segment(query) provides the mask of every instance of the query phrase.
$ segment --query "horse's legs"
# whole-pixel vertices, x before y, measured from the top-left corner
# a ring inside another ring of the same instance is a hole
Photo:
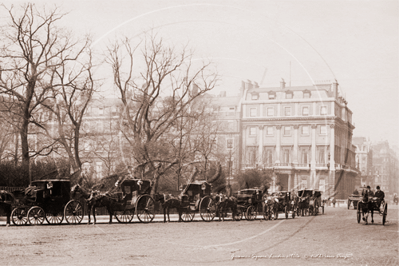
[[[166,221],[166,206],[162,206],[163,210],[164,220],[164,224]]]
[[[91,219],[90,215],[91,217],[92,206],[88,204],[87,207],[88,212],[87,210],[88,214],[88,224],[90,224],[90,217]]]
[[[110,206],[108,209],[108,210],[110,218],[109,220],[109,224],[113,223],[112,222],[113,210]]]
[[[374,223],[373,216],[373,209],[371,209],[371,220],[372,218],[371,222]]]
[[[95,208],[95,204],[93,204],[91,210],[92,208],[93,221],[93,225],[97,224],[96,223]]]
[[[183,221],[182,218],[182,211],[183,211],[181,207],[179,206],[176,207],[176,208],[178,212],[179,218],[179,222]]]

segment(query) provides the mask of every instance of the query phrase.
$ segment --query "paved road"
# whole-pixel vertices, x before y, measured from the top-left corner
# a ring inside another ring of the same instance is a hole
[[[235,222],[231,221],[206,223],[197,221],[189,223],[170,222],[166,224],[159,222],[148,224],[107,224],[104,218],[96,225],[79,225],[4,227],[4,221],[0,227],[0,260],[3,265],[266,265],[399,265],[398,252],[398,207],[390,205],[388,212],[388,223],[383,227],[381,215],[375,215],[375,223],[370,225],[358,224],[356,220],[356,211],[348,210],[344,207],[337,208],[327,207],[324,215],[285,219],[281,214],[278,220],[272,221],[257,220],[252,222],[246,221]]]

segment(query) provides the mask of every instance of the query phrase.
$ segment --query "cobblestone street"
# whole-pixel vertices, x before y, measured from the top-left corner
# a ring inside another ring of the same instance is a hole
[[[266,260],[268,265],[398,265],[398,207],[390,205],[388,212],[387,224],[383,227],[381,215],[375,214],[375,224],[356,223],[356,210],[348,210],[344,207],[326,207],[324,215],[300,217],[285,219],[281,213],[278,220],[272,221],[257,220],[252,222],[246,221],[235,222],[231,221],[206,223],[198,221],[187,223],[172,222],[165,224],[159,221],[148,224],[107,224],[105,215],[96,226],[92,225],[28,226],[19,227],[15,226],[5,227],[3,218],[1,225],[0,259],[3,265],[175,265],[264,265]]]

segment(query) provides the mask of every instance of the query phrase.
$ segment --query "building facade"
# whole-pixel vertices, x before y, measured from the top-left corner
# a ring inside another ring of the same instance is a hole
[[[338,94],[338,83],[320,84],[312,86],[287,87],[283,80],[279,87],[260,87],[255,83],[249,81],[242,83],[239,95],[236,99],[237,105],[236,109],[240,111],[239,118],[238,145],[236,154],[238,155],[237,170],[243,170],[253,168],[273,170],[274,176],[273,188],[278,185],[283,190],[310,188],[320,189],[328,195],[334,195],[338,198],[346,198],[353,190],[358,172],[355,162],[355,148],[352,144],[352,138],[354,127],[352,123],[352,114],[344,98]],[[223,118],[223,111],[226,107],[222,97],[218,97],[219,109],[219,117]]]
[[[371,142],[364,137],[353,137],[353,145],[355,146],[356,160],[356,166],[360,173],[356,182],[356,186],[362,187],[368,185],[374,188],[374,179],[372,175],[372,171],[373,153],[371,147]]]

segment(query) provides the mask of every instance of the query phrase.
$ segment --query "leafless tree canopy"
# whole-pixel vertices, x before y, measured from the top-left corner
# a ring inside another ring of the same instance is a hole
[[[156,162],[162,162],[164,165],[162,173],[176,163],[182,160],[170,149],[171,141],[185,130],[181,127],[188,120],[198,116],[197,100],[216,85],[217,79],[216,73],[212,71],[210,63],[205,63],[196,68],[192,62],[192,54],[185,47],[180,51],[165,44],[161,38],[152,35],[146,37],[143,42],[143,46],[141,50],[137,46],[133,47],[129,39],[125,39],[109,47],[107,61],[112,68],[115,86],[119,92],[123,106],[123,133],[127,141],[131,144],[133,156],[138,164],[146,163],[149,171],[154,171]],[[138,71],[134,66],[137,61],[143,65]],[[159,175],[153,178],[157,181]]]
[[[63,141],[62,137],[48,141],[41,147],[35,147],[35,154],[29,154],[28,134],[32,131],[41,131],[45,136],[47,130],[46,125],[49,120],[43,117],[43,105],[55,113],[60,114],[55,100],[59,98],[64,102],[65,114],[69,117],[75,128],[81,119],[82,108],[76,108],[71,102],[76,101],[76,95],[83,95],[77,92],[83,91],[86,99],[90,98],[90,93],[85,92],[92,87],[92,81],[90,73],[83,78],[81,74],[90,70],[90,65],[77,63],[88,46],[88,40],[76,40],[71,37],[71,33],[57,26],[58,21],[64,17],[59,13],[57,8],[49,10],[45,8],[39,9],[33,4],[27,4],[17,8],[1,6],[9,13],[9,25],[3,26],[1,32],[2,44],[0,48],[0,92],[7,100],[3,103],[13,115],[14,125],[18,128],[21,137],[22,159],[24,165],[29,166],[29,158],[38,154],[48,153],[56,142]]]

